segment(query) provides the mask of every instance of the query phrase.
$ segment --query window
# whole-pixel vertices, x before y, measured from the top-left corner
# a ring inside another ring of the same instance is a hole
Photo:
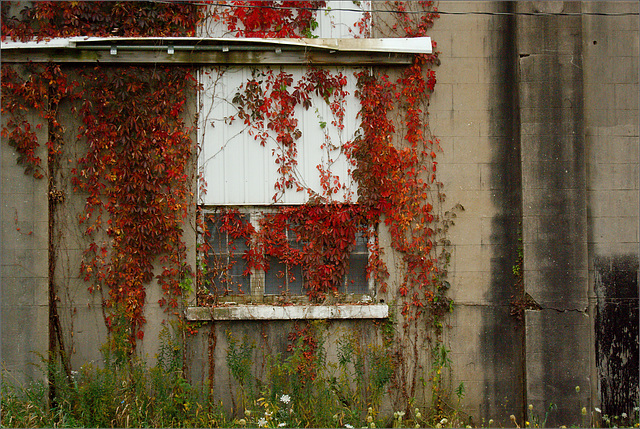
[[[198,138],[200,148],[199,159],[200,187],[198,197],[207,230],[201,237],[202,250],[199,258],[205,265],[201,284],[207,286],[198,291],[198,304],[203,308],[193,311],[192,320],[232,320],[246,318],[368,318],[387,317],[386,305],[374,308],[375,284],[367,275],[369,265],[376,266],[374,259],[379,256],[374,234],[357,204],[358,188],[352,173],[357,164],[351,152],[359,125],[360,103],[356,96],[356,68],[329,66],[315,67],[284,65],[272,66],[202,68],[200,75]],[[336,303],[367,304],[318,309]]]
[[[218,303],[230,302],[241,303],[304,303],[320,296],[309,293],[311,288],[319,288],[335,301],[346,302],[370,301],[374,291],[374,284],[366,277],[369,254],[367,239],[373,232],[351,220],[331,231],[339,230],[337,239],[318,231],[315,219],[312,226],[304,224],[306,205],[296,207],[227,209],[212,210],[204,213],[207,232],[204,239],[204,253],[201,257],[206,267],[204,278],[208,290],[206,294],[200,293],[199,302]],[[333,210],[344,210],[344,206],[326,207],[326,212]]]

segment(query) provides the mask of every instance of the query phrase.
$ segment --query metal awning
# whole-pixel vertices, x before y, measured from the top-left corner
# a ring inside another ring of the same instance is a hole
[[[7,41],[1,44],[2,62],[44,62],[79,63],[178,63],[201,64],[266,64],[373,65],[403,65],[411,63],[414,54],[432,54],[431,37],[409,38],[354,39],[331,39],[309,38],[293,39],[235,38],[209,38],[189,37],[167,38],[101,38],[75,37],[69,38],[22,42]]]

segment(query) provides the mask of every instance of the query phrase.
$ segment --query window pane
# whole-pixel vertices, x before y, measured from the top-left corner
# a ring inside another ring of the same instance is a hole
[[[352,254],[350,257],[350,263],[346,281],[346,289],[347,293],[366,294],[369,292],[368,281],[366,277],[367,258],[367,254]]]
[[[232,290],[231,294],[246,294],[250,293],[250,276],[243,274],[247,267],[246,261],[240,256],[234,256],[229,258],[230,264],[231,266],[229,270],[229,278],[227,283],[227,287]]]
[[[271,295],[282,294],[284,291],[291,295],[300,295],[304,294],[303,287],[302,271],[300,266],[296,265],[288,267],[276,258],[270,258],[269,263],[269,269],[265,273],[265,294]]]
[[[355,247],[350,256],[349,261],[349,268],[347,274],[345,283],[346,287],[346,293],[365,294],[369,293],[368,281],[366,277],[366,270],[368,259],[368,254],[367,239],[363,232],[357,232]]]
[[[210,248],[207,258],[207,268],[210,278],[212,286],[211,292],[223,295],[231,294],[233,295],[250,293],[250,275],[243,275],[247,267],[246,261],[242,258],[248,248],[244,237],[232,239],[227,232],[221,230],[221,222],[213,216],[207,218],[207,226],[209,234],[208,241]]]

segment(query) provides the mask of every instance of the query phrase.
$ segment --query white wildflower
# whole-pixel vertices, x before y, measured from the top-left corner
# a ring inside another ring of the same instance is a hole
[[[367,423],[372,423],[373,421],[373,417],[370,415],[368,415],[366,421],[367,419]]]
[[[239,421],[238,419],[238,424],[241,426],[245,426],[246,424],[246,420],[244,419],[240,419]]]
[[[419,423],[418,425],[417,423],[415,426],[416,429],[419,429],[420,427]]]
[[[601,413],[601,410],[597,407],[594,408],[594,409],[597,413]]]
[[[415,415],[416,419],[421,419],[422,417],[421,413],[419,412],[418,411]]]
[[[267,420],[264,418],[260,418],[258,422],[259,427],[266,427],[267,423]]]
[[[369,427],[373,429],[377,428],[376,427],[375,423],[373,422],[372,422]]]
[[[286,423],[284,422],[280,423],[279,422],[278,427],[285,427],[286,425]]]
[[[489,425],[493,425],[494,424],[494,420],[492,419],[491,418],[488,422]]]
[[[445,418],[443,418],[442,420],[441,418],[440,424],[442,425],[446,425],[448,422],[449,421]]]
[[[622,418],[626,418],[628,417],[627,413],[623,412],[621,415]]]
[[[442,428],[442,424],[441,423],[437,423],[435,427],[437,428],[435,429],[440,429]]]
[[[345,424],[345,428],[349,429],[353,429],[354,428],[353,426],[349,424]]]
[[[288,404],[291,400],[290,396],[287,394],[283,394],[280,399],[283,403]]]

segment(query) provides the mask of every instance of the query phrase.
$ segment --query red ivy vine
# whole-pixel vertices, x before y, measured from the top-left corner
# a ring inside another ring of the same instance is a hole
[[[30,77],[23,79],[10,66],[2,65],[2,112],[11,115],[1,134],[18,151],[18,160],[34,177],[43,177],[42,161],[38,158],[36,128],[57,119],[51,108],[61,100],[81,97],[78,139],[88,147],[74,171],[74,186],[86,196],[86,209],[79,219],[92,241],[84,256],[81,273],[92,289],[106,290],[106,322],[112,331],[125,337],[132,349],[143,334],[146,286],[155,276],[166,294],[160,303],[175,312],[191,272],[182,235],[192,198],[190,182],[194,148],[184,118],[187,95],[194,83],[188,67],[98,67],[81,69],[79,84],[71,81],[57,66],[34,67]],[[336,204],[331,198],[342,189],[329,170],[320,168],[324,194],[312,194],[310,204],[264,214],[257,232],[227,211],[223,229],[234,238],[243,237],[253,244],[245,256],[250,269],[269,269],[268,257],[274,257],[288,265],[304,265],[304,278],[310,300],[318,302],[335,292],[348,267],[348,258],[357,232],[367,235],[371,256],[366,274],[374,277],[381,293],[387,293],[387,271],[372,227],[383,221],[391,235],[391,247],[401,255],[406,273],[397,295],[405,328],[417,331],[425,319],[434,324],[450,307],[446,278],[447,253],[441,240],[448,224],[435,207],[444,201],[442,185],[437,179],[438,140],[428,133],[427,103],[436,81],[432,66],[438,62],[437,55],[418,55],[396,80],[382,73],[364,70],[357,73],[361,128],[355,139],[342,147],[355,166],[353,176],[358,183],[358,204]],[[24,7],[20,19],[10,17],[11,2],[2,2],[2,39],[24,40],[76,36],[170,36],[193,35],[198,21],[207,13],[190,3],[118,2],[34,2]],[[314,94],[330,105],[337,127],[342,127],[346,77],[311,67],[297,84],[288,73],[268,71],[260,80],[254,75],[234,101],[240,109],[239,119],[251,127],[257,141],[264,145],[271,132],[280,148],[276,158],[281,179],[276,184],[276,196],[287,189],[306,190],[294,176],[300,132],[293,112],[299,105],[307,109]],[[324,7],[326,2],[234,2],[216,17],[239,37],[300,37],[309,36],[315,25],[313,8]],[[388,2],[388,7],[396,12],[396,22],[388,27],[404,37],[424,36],[438,16],[431,2],[417,2],[424,14],[405,14],[405,2]],[[40,112],[43,124],[31,124],[24,114],[29,111]],[[292,247],[284,232],[291,228],[300,246]],[[416,386],[415,373],[405,395],[411,397]]]
[[[191,183],[194,148],[184,117],[187,94],[195,89],[195,80],[187,67],[87,67],[76,69],[78,75],[74,81],[57,65],[36,66],[28,64],[29,77],[24,79],[9,64],[2,67],[2,113],[10,116],[2,132],[3,139],[16,148],[19,163],[24,164],[26,172],[40,179],[46,170],[36,152],[40,144],[34,131],[45,125],[54,139],[46,143],[49,149],[48,166],[49,171],[63,151],[62,130],[75,125],[58,123],[57,106],[62,99],[82,101],[70,104],[72,113],[78,112],[82,123],[77,130],[77,140],[88,148],[72,171],[74,189],[86,195],[86,207],[79,219],[90,242],[81,265],[81,274],[88,283],[90,291],[105,290],[105,322],[115,338],[126,342],[113,347],[122,347],[130,353],[143,335],[146,286],[155,276],[165,293],[159,303],[177,314],[178,301],[188,286],[191,269],[186,260],[186,246],[182,240],[183,228],[193,200]],[[22,8],[19,19],[10,15],[12,2],[2,2],[2,39],[25,40],[78,36],[176,36],[193,35],[202,10],[190,3],[124,2],[32,2]],[[44,123],[32,124],[26,115],[30,111],[38,112]],[[49,174],[49,181],[57,179]]]
[[[24,78],[18,74],[14,68],[5,64],[2,68],[2,115],[8,118],[6,125],[2,130],[2,136],[17,152],[17,163],[25,167],[25,173],[33,175],[37,179],[42,179],[46,174],[46,169],[42,164],[42,159],[35,153],[40,145],[37,136],[36,131],[45,127],[51,127],[54,134],[60,134],[61,125],[58,118],[58,106],[62,100],[73,100],[79,97],[77,90],[79,83],[75,81],[70,81],[62,71],[59,65],[45,65],[27,64],[28,78]],[[57,141],[48,140],[46,145],[53,156],[57,158],[60,154],[60,148]],[[33,124],[29,121],[28,113],[35,111],[42,118],[39,123]]]
[[[326,7],[326,1],[296,1],[250,0],[248,1],[232,1],[223,7],[220,13],[214,15],[214,19],[222,21],[227,29],[237,37],[276,38],[290,38],[311,37],[313,31],[317,26],[315,19],[316,9]]]
[[[79,222],[86,225],[85,233],[92,238],[104,226],[110,240],[102,245],[95,241],[87,249],[81,268],[85,281],[91,282],[90,290],[104,288],[110,293],[106,305],[128,321],[125,325],[130,331],[130,339],[143,337],[144,311],[147,284],[154,278],[154,262],[156,258],[163,267],[157,278],[165,294],[160,303],[174,309],[178,308],[178,299],[182,294],[180,281],[192,275],[186,260],[186,247],[182,239],[183,227],[194,194],[189,184],[193,147],[183,116],[187,93],[195,80],[186,68],[147,68],[130,66],[121,68],[87,68],[81,72],[86,92],[80,111],[83,124],[78,131],[78,140],[86,140],[89,150],[78,162],[78,168],[73,170],[75,189],[87,193],[87,204]],[[109,315],[106,320],[110,327],[114,327],[114,315]]]
[[[343,129],[346,78],[342,73],[332,74],[325,69],[309,67],[306,73],[295,85],[292,74],[281,71],[276,73],[271,68],[261,73],[254,70],[253,76],[236,95],[233,101],[238,108],[238,116],[248,128],[248,132],[264,147],[273,134],[277,147],[275,154],[275,162],[278,166],[279,180],[274,184],[276,191],[272,201],[277,202],[287,189],[294,189],[299,192],[305,190],[314,201],[331,201],[331,196],[342,190],[347,191],[346,184],[340,184],[329,170],[321,165],[316,166],[320,175],[323,194],[319,195],[302,184],[295,174],[296,170],[298,149],[296,143],[302,136],[295,113],[297,107],[301,106],[307,110],[311,107],[311,95],[315,94],[322,98],[329,106],[334,118],[332,124],[339,130]]]
[[[194,36],[196,25],[203,15],[203,11],[197,5],[187,2],[124,1],[38,1],[22,6],[21,2],[3,1],[1,7],[1,26],[2,42],[8,38],[21,41],[50,39],[56,37],[90,36],[97,37],[111,37],[115,36],[128,37]],[[9,13],[11,8],[21,6],[18,17]]]

